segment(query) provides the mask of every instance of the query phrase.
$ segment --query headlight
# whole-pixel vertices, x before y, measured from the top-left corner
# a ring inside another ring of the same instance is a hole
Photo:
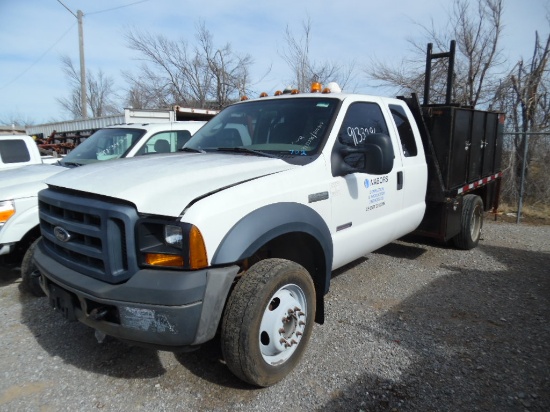
[[[179,226],[168,225],[164,227],[165,237],[165,242],[168,244],[178,248],[183,248],[183,229]]]
[[[7,222],[15,213],[15,205],[13,200],[8,200],[4,201],[0,201],[0,226],[1,226]]]
[[[169,222],[153,219],[142,219],[137,224],[137,228],[136,232],[137,236],[138,252],[141,266],[148,266],[187,269],[200,269],[208,266],[208,262],[205,245],[201,234],[198,228],[191,224],[183,223]]]

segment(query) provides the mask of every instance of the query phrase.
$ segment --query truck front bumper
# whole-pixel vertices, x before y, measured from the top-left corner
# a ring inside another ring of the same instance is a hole
[[[213,338],[216,332],[229,291],[239,268],[233,266],[192,271],[157,270],[143,269],[134,274],[128,281],[120,284],[109,284],[81,274],[62,265],[44,253],[41,241],[35,249],[34,260],[41,274],[40,283],[52,306],[70,320],[77,320],[101,332],[119,339],[167,350],[175,350],[179,348],[201,344]]]

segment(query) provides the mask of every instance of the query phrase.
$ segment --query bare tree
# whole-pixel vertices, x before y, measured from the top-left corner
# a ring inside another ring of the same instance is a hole
[[[196,36],[197,43],[193,48],[183,39],[177,41],[158,35],[130,30],[126,35],[129,47],[139,53],[144,62],[138,76],[125,74],[130,83],[129,100],[149,108],[161,103],[165,106],[177,105],[221,108],[238,99],[239,93],[248,87],[248,71],[253,59],[247,55],[242,56],[234,52],[229,43],[221,47],[216,47],[211,34],[203,24],[198,24]],[[143,87],[146,83],[148,91]]]
[[[503,9],[502,0],[482,0],[478,2],[479,19],[472,19],[468,13],[468,2],[464,0],[455,1],[454,14],[458,21],[454,31],[457,36],[457,42],[460,53],[464,58],[458,60],[457,74],[457,80],[454,85],[457,100],[473,107],[479,103],[484,104],[489,103],[489,97],[493,95],[494,85],[487,77],[488,71],[500,64],[500,53],[498,47],[498,43],[502,30],[501,16]]]
[[[423,91],[426,43],[434,43],[434,50],[448,50],[451,40],[456,40],[457,49],[453,87],[454,92],[453,101],[473,107],[479,104],[488,104],[497,86],[489,74],[501,64],[499,41],[502,31],[501,17],[503,10],[503,0],[477,0],[477,7],[471,7],[471,2],[467,0],[454,0],[453,7],[442,32],[435,27],[433,19],[430,26],[419,25],[425,34],[422,39],[409,39],[414,54],[411,58],[403,60],[399,66],[394,67],[378,61],[373,61],[364,70],[366,76],[382,85],[398,88],[399,93],[418,92]],[[432,87],[430,94],[434,101],[440,101],[445,94],[445,87],[447,68],[447,60],[437,60],[432,67]]]
[[[217,50],[213,45],[212,35],[203,24],[201,24],[197,35],[202,54],[208,65],[215,87],[215,99],[220,108],[231,101],[231,96],[238,95],[245,95],[249,80],[249,68],[252,63],[252,58],[248,55],[240,56],[232,52],[231,46],[229,43]]]
[[[173,101],[167,86],[163,80],[146,65],[142,65],[139,76],[137,76],[133,73],[128,71],[123,71],[123,76],[130,87],[127,92],[126,103],[128,106],[136,109],[143,109],[166,108],[170,107]]]
[[[301,38],[294,34],[287,25],[284,38],[286,46],[280,53],[281,57],[285,60],[291,71],[292,75],[291,81],[293,87],[303,92],[309,91],[313,80],[317,80],[323,84],[333,81],[337,82],[342,88],[348,86],[355,76],[355,60],[345,65],[338,63],[327,61],[319,63],[313,60],[311,56],[312,25],[309,17],[302,24],[302,28],[303,32]]]
[[[0,119],[0,125],[9,126],[13,127],[17,129],[24,128],[25,126],[32,125],[36,124],[35,120],[34,120],[26,114],[24,115],[20,113],[13,113],[9,114],[4,114]]]
[[[535,34],[535,44],[531,60],[526,65],[522,59],[517,64],[510,74],[510,81],[514,94],[516,98],[512,110],[514,123],[513,124],[514,130],[524,132],[546,130],[549,126],[549,109],[547,100],[548,98],[548,62],[550,50],[550,35],[543,44],[541,42],[537,31]]]
[[[87,76],[87,104],[92,117],[98,117],[120,113],[115,101],[114,80],[106,75],[99,69],[96,73],[88,69]],[[71,88],[70,96],[62,98],[56,98],[59,104],[76,119],[82,117],[81,90],[81,84],[80,73],[76,70],[70,57],[65,55],[61,57],[62,67]]]
[[[550,35],[542,42],[537,31],[532,55],[529,61],[520,60],[503,80],[495,98],[495,107],[507,114],[507,130],[514,132],[505,160],[508,169],[507,182],[504,195],[511,201],[517,201],[520,191],[520,177],[524,175],[525,187],[525,195],[530,198],[531,203],[544,202],[548,205],[550,201],[550,184],[546,176],[546,171],[544,165],[550,164],[550,140],[547,136],[529,135],[529,133],[550,132],[550,106],[549,102],[550,80],[550,71],[548,65],[550,54]]]

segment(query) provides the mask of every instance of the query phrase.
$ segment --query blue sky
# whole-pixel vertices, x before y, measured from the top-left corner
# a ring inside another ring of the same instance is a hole
[[[138,55],[127,47],[123,34],[130,28],[161,34],[174,39],[186,38],[192,43],[197,24],[202,21],[212,34],[216,45],[221,46],[229,41],[236,52],[250,54],[254,61],[251,71],[255,90],[271,92],[284,86],[292,75],[279,54],[285,45],[284,35],[287,24],[294,33],[301,34],[301,25],[309,16],[312,26],[312,55],[315,60],[349,62],[355,58],[358,72],[373,59],[398,64],[409,52],[408,38],[422,38],[417,23],[429,25],[432,18],[437,26],[445,21],[453,0],[279,0],[270,2],[245,0],[151,0],[135,3],[140,0],[60,0],[72,11],[82,10],[84,14],[84,46],[87,69],[100,70],[114,78],[121,94],[125,84],[119,73],[139,67]],[[70,119],[55,99],[69,96],[70,91],[61,68],[60,55],[69,55],[78,68],[78,30],[76,18],[56,0],[0,0],[0,120],[15,118],[28,122],[41,123]],[[521,58],[528,60],[532,52],[535,30],[544,38],[549,34],[550,0],[505,0],[503,44],[509,66]],[[356,81],[359,92],[378,93],[360,73]],[[258,81],[270,66],[269,76]]]

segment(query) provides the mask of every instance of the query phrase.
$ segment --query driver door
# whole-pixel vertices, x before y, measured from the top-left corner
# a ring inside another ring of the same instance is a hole
[[[358,148],[366,142],[370,134],[381,133],[391,136],[395,156],[393,170],[383,176],[364,173],[351,173],[344,176],[333,176],[331,184],[332,213],[334,249],[333,270],[352,260],[353,260],[394,240],[394,226],[400,224],[395,220],[402,205],[402,170],[401,157],[397,155],[395,134],[390,132],[384,113],[379,103],[359,101],[350,104],[338,133],[336,145]],[[355,168],[356,157],[352,153],[344,158],[344,162]]]

